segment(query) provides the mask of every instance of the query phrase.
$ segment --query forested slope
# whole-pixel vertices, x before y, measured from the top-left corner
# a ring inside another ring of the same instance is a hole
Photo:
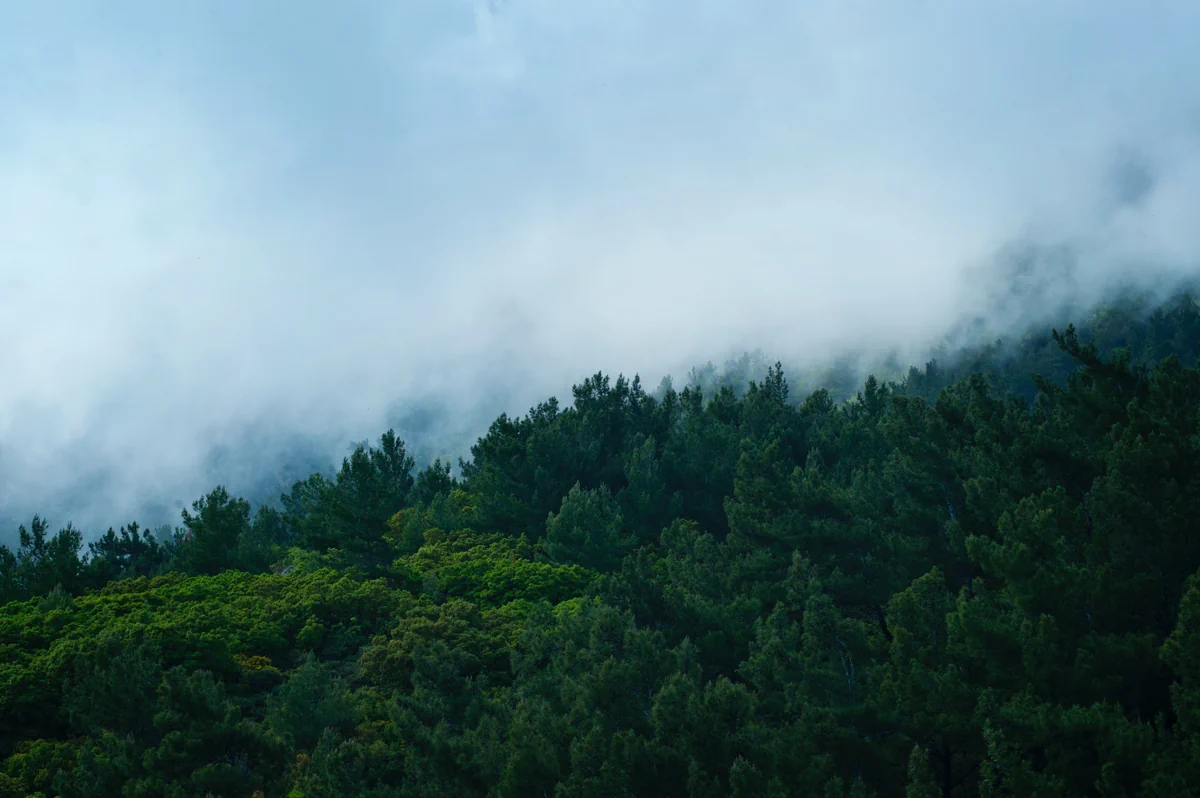
[[[347,458],[333,480],[316,475],[258,512],[220,487],[195,503],[175,537],[160,540],[131,524],[87,544],[70,528],[52,535],[39,519],[22,530],[20,550],[0,552],[0,796],[824,796],[1194,796],[1200,778],[1200,391],[1198,307],[1186,296],[1152,314],[1113,319],[912,372],[898,383],[869,378],[848,403],[821,389],[798,398],[778,366],[737,395],[729,385],[647,394],[638,382],[595,375],[575,387],[571,407],[550,399],[520,418],[496,418],[455,478],[444,462],[418,471],[403,442],[390,433]]]

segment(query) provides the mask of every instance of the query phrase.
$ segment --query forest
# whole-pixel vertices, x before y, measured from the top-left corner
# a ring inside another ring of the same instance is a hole
[[[847,386],[845,373],[697,372],[687,388],[647,391],[639,380],[595,374],[575,385],[569,405],[550,398],[519,417],[498,416],[457,466],[438,460],[422,468],[392,431],[353,451],[331,475],[316,474],[259,506],[218,486],[195,501],[168,535],[129,522],[98,536],[29,519],[15,548],[0,547],[0,798],[423,796],[598,798],[621,796],[887,798],[1196,796],[1200,773],[1200,299],[1187,292],[1160,303],[1117,301],[1057,327]]]

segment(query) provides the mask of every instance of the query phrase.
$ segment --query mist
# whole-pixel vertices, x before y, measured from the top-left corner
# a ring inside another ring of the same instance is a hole
[[[166,520],[219,481],[236,491],[334,463],[353,441],[377,437],[390,423],[419,435],[422,457],[457,454],[500,412],[518,413],[595,371],[641,375],[645,383],[754,348],[794,364],[820,364],[848,351],[916,353],[969,319],[974,335],[1005,335],[1050,320],[1062,303],[1097,301],[1120,287],[1161,290],[1200,271],[1200,74],[1200,8],[1190,2],[886,2],[412,0],[402,3],[10,3],[0,11],[0,520],[40,512],[58,526],[72,520],[90,535],[133,518]]]

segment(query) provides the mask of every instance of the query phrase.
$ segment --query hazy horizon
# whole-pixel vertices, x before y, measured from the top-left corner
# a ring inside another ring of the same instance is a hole
[[[849,351],[918,353],[967,319],[980,319],[980,334],[1007,335],[1041,322],[1067,299],[1086,305],[1121,285],[1155,290],[1200,272],[1200,50],[1194,46],[1200,11],[1194,3],[818,3],[493,0],[422,0],[401,4],[282,2],[169,5],[148,2],[15,4],[0,15],[0,265],[0,519],[41,514],[94,535],[157,503],[172,514],[221,480],[232,484],[285,457],[340,456],[351,440],[373,439],[405,408],[439,408],[446,441],[478,435],[497,413],[515,413],[597,371],[683,379],[690,367],[757,349],[796,365],[817,364]]]

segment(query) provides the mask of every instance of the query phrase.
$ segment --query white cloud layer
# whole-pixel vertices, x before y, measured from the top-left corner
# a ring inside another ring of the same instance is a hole
[[[235,466],[206,467],[212,446],[237,443],[249,425],[273,442],[293,431],[317,437],[333,454],[349,440],[377,436],[396,402],[430,398],[448,403],[460,436],[502,410],[516,411],[598,369],[656,376],[748,347],[801,363],[857,346],[922,346],[966,314],[989,314],[998,331],[1037,317],[1038,307],[990,304],[998,257],[1014,242],[1069,249],[1076,271],[1037,295],[1049,307],[1062,291],[1097,296],[1118,280],[1153,286],[1200,272],[1200,48],[1200,6],[1190,2],[770,2],[766,0],[533,0],[370,2],[129,2],[13,3],[0,9],[0,518],[44,512],[55,522],[119,523],[152,501],[192,500],[216,478],[244,479]]]

